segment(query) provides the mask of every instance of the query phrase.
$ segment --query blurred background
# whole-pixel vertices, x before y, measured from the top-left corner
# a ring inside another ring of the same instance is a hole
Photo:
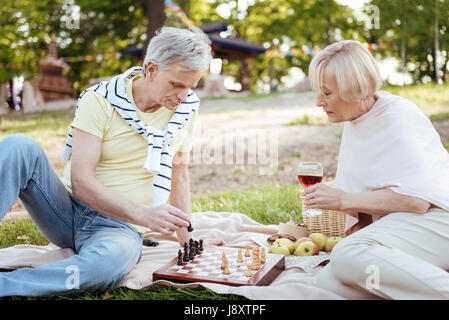
[[[81,0],[3,0],[0,10],[0,105],[18,110],[22,108],[35,110],[36,105],[59,100],[74,99],[88,86],[141,63],[147,44],[157,29],[164,25],[190,29],[207,34],[213,48],[214,58],[208,74],[201,80],[202,97],[250,92],[259,93],[301,91],[311,89],[306,77],[313,54],[333,42],[345,39],[359,40],[368,47],[379,62],[386,85],[441,84],[448,82],[449,0],[439,0],[262,0],[103,0],[99,1]]]

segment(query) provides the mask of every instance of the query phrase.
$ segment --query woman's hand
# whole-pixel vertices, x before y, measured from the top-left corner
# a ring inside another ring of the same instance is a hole
[[[326,210],[345,210],[344,205],[344,198],[346,194],[343,190],[321,183],[310,186],[304,189],[303,196],[304,194],[303,201],[304,206],[310,208]]]

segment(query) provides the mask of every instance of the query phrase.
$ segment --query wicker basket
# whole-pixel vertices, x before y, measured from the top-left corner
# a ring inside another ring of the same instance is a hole
[[[303,216],[303,220],[307,227],[310,233],[318,232],[323,233],[328,237],[334,236],[338,236],[345,237],[345,229],[346,215],[342,212],[331,210],[321,210],[323,214],[316,216]],[[308,209],[304,206],[303,212]]]

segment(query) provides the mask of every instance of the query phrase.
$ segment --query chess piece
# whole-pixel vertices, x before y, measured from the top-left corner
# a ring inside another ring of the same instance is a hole
[[[261,254],[260,252],[261,256],[260,259],[263,264],[267,261],[266,260],[265,249],[263,248],[261,248]]]
[[[195,252],[194,251],[192,241],[189,248],[189,258],[190,260],[194,260],[195,256]]]
[[[189,257],[189,252],[187,248],[187,242],[184,242],[184,258],[183,256],[182,261],[187,262],[189,262],[190,258]]]
[[[199,245],[199,249],[201,252],[204,251],[203,245],[203,241],[201,238],[199,241],[200,247]]]
[[[246,250],[244,255],[246,256],[244,257],[250,257],[250,253],[249,249],[250,249],[249,245],[246,245]]]
[[[222,256],[222,260],[221,269],[223,269],[227,267],[228,265],[228,261],[224,252],[223,252]]]
[[[226,266],[223,271],[223,274],[229,275],[230,273],[229,268]]]
[[[179,249],[178,254],[178,259],[177,264],[178,266],[182,266],[183,264],[182,253],[181,249]]]
[[[192,226],[190,220],[189,222],[189,226],[187,227],[187,231],[190,232],[192,232],[194,230]]]
[[[243,262],[242,249],[240,248],[239,247],[238,252],[237,261],[239,262]]]
[[[199,242],[197,241],[194,242],[195,246],[195,252],[196,254],[200,254],[201,252],[200,248],[199,247]]]
[[[250,269],[251,265],[249,264],[247,264],[247,268],[246,277],[252,277],[253,275]]]

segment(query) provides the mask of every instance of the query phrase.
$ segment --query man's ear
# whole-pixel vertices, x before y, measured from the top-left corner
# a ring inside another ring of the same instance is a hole
[[[157,65],[151,62],[148,62],[146,66],[146,76],[149,76],[151,79],[157,73],[158,69]]]

